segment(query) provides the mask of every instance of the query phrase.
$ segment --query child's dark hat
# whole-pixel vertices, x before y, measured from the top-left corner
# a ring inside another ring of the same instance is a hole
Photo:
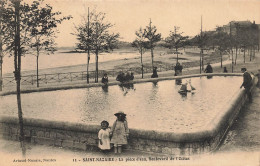
[[[109,126],[109,122],[108,122],[105,120],[104,119],[101,123],[101,125],[104,123],[108,124],[106,125]]]
[[[121,115],[126,116],[126,114],[124,112],[120,111],[119,112],[114,114],[116,116],[117,116]]]

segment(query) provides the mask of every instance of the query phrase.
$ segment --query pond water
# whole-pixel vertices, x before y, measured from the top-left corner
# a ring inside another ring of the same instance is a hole
[[[99,124],[103,120],[109,121],[111,126],[115,119],[114,112],[123,111],[127,114],[128,123],[130,128],[161,131],[184,132],[195,132],[208,125],[220,111],[226,111],[221,108],[225,105],[229,104],[230,99],[236,95],[242,82],[242,77],[234,76],[223,77],[219,76],[214,76],[211,80],[204,77],[191,78],[191,84],[197,89],[192,93],[187,93],[187,95],[182,95],[177,92],[181,86],[175,84],[175,80],[170,80],[160,81],[156,83],[151,82],[135,84],[132,89],[123,88],[117,85],[109,86],[107,91],[100,87],[42,92],[22,94],[22,105],[24,117],[28,117],[59,121],[80,122],[88,124]],[[0,114],[17,116],[16,95],[0,96]],[[182,82],[184,83],[190,79],[183,79]]]

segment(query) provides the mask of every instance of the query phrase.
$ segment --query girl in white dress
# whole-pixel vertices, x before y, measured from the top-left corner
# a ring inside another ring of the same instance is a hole
[[[98,146],[103,152],[107,151],[111,149],[110,142],[109,133],[110,135],[110,128],[108,128],[109,124],[107,121],[102,121],[101,124],[101,128],[99,132],[98,131],[98,135],[99,141]]]

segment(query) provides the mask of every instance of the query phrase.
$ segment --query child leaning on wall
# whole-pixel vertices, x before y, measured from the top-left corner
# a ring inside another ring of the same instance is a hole
[[[101,150],[104,152],[108,152],[111,148],[110,143],[110,131],[109,124],[108,122],[104,120],[104,121],[101,122],[101,128],[98,133],[98,137],[99,141],[98,146],[100,149]]]
[[[122,146],[128,144],[128,142],[127,140],[129,136],[129,132],[128,125],[126,118],[126,114],[123,113],[125,112],[119,112],[115,114],[114,114],[117,118],[113,125],[111,129],[111,142],[114,146],[114,153],[121,153],[122,151]]]

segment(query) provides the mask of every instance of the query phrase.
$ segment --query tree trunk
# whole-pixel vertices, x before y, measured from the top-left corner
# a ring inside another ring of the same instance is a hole
[[[200,51],[202,52],[201,57],[202,55],[201,60],[202,71],[204,71],[204,60],[203,49]]]
[[[202,55],[202,51],[201,53],[202,49],[200,52],[200,75],[202,72],[202,68],[201,64],[202,65],[201,61],[202,57],[201,59]]]
[[[235,60],[235,64],[236,66],[237,57],[238,47],[236,47],[236,53]]]
[[[89,67],[90,55],[89,48],[88,50],[87,63],[87,82],[89,85]]]
[[[176,48],[177,60],[176,64],[177,62],[178,64],[178,50],[176,46]]]
[[[250,63],[252,59],[252,47],[250,47]]]
[[[26,153],[25,148],[24,138],[23,119],[22,112],[21,99],[20,88],[21,70],[21,56],[20,37],[20,15],[19,11],[20,5],[20,1],[18,0],[19,1],[15,1],[15,20],[16,24],[15,31],[15,59],[14,57],[15,65],[15,76],[17,87],[17,99],[18,113],[20,132],[20,138],[19,136],[20,143],[22,150],[23,157],[25,157]],[[18,63],[17,61],[18,58]]]
[[[233,58],[234,60],[233,55],[233,49],[231,49],[232,57],[232,72],[233,74],[234,65],[234,61]]]
[[[87,64],[87,84],[89,84],[89,68],[90,54],[90,47],[88,42],[88,49]],[[89,14],[89,6],[88,8],[88,40],[89,38],[90,34],[89,23],[90,25]]]
[[[97,84],[98,80],[98,51],[96,49],[96,77],[95,81]]]
[[[142,79],[143,77],[143,60],[142,59],[143,51],[141,49],[141,67]]]
[[[255,49],[256,49],[254,45],[253,50],[253,58],[255,58]]]
[[[38,64],[39,60],[38,62],[39,58],[39,51],[37,49],[37,57],[36,55],[37,63],[37,87],[39,87],[39,66],[38,68],[39,64],[38,66],[39,62]]]
[[[245,53],[246,49],[244,49],[244,64],[245,62]]]
[[[154,61],[153,48],[151,48],[151,52],[152,64],[152,69],[154,66]]]
[[[222,69],[222,64],[223,60],[222,56],[222,52],[220,51],[221,63],[221,67]]]

